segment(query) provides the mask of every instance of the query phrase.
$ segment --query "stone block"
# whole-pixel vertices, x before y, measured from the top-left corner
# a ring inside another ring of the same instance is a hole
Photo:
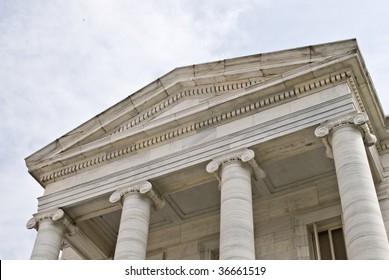
[[[264,246],[275,243],[274,242],[274,237],[273,233],[269,233],[271,234],[268,234],[255,238],[255,243],[256,247]]]
[[[307,229],[306,230],[306,225],[297,225],[295,226],[294,227],[295,235],[306,235]]]
[[[302,235],[296,235],[294,238],[294,246],[296,247],[307,246],[309,245],[308,236]]]
[[[292,223],[291,218],[288,214],[288,216],[282,216],[277,218],[262,222],[254,224],[255,230],[254,228],[255,237],[262,236],[267,234],[276,232],[292,228]]]
[[[275,254],[275,246],[274,244],[270,244],[268,245],[267,245],[259,247],[256,248],[256,254],[262,256],[270,255],[271,254]]]
[[[201,258],[200,254],[194,254],[192,255],[183,257],[182,260],[201,260]]]
[[[311,223],[339,216],[342,214],[340,202],[326,207],[322,207],[318,209],[310,209],[310,211],[307,211],[303,213],[296,215],[294,215],[294,223],[303,226],[306,224],[311,224]],[[302,227],[301,230],[303,230]]]
[[[257,260],[274,260],[276,259],[276,255],[274,254],[263,255],[257,254],[256,257]]]
[[[146,260],[164,260],[164,252],[159,252],[155,253],[149,254],[146,256]]]
[[[288,239],[290,240],[287,240],[275,243],[274,246],[274,252],[277,253],[284,252],[290,250],[294,248],[294,244],[293,239]]]
[[[334,201],[338,201],[340,200],[339,191],[337,185],[335,176],[334,176],[333,180],[328,181],[324,182],[321,183],[316,186],[319,201],[320,205],[324,205],[324,204],[333,202]]]
[[[310,253],[309,246],[301,246],[297,247],[297,253],[299,258],[304,257],[310,257]]]
[[[253,203],[253,214],[254,222],[258,222],[265,221],[270,219],[269,207],[268,202],[267,200],[254,200]]]
[[[149,232],[148,241],[148,250],[155,250],[161,248],[163,248],[176,245],[180,243],[181,229],[179,225],[175,225],[167,228],[165,228],[158,230]]]
[[[275,255],[275,259],[280,260],[296,260],[298,258],[297,253],[297,249],[293,249],[280,252],[277,252]]]
[[[181,242],[186,242],[190,241],[195,240],[219,233],[220,229],[220,216],[218,215],[211,216],[196,220],[191,222],[183,223],[181,226]]]
[[[171,260],[175,260],[183,258],[187,256],[193,255],[199,253],[199,245],[197,241],[191,243],[185,244],[171,248],[166,249],[166,259]]]
[[[285,230],[279,231],[274,233],[274,242],[278,242],[282,241],[289,240],[295,237],[295,232],[293,228],[290,228]]]
[[[274,199],[269,200],[270,216],[272,218],[284,215],[288,213],[293,210],[297,210],[318,205],[318,199],[317,195],[316,188],[312,187],[305,189],[301,190],[281,196]]]

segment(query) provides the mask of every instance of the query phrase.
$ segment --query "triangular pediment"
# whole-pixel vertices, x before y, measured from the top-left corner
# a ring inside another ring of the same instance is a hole
[[[211,115],[213,109],[222,110],[227,106],[239,105],[238,99],[255,91],[263,91],[264,95],[269,94],[269,88],[276,90],[287,89],[289,79],[291,88],[297,81],[302,83],[314,78],[311,73],[313,68],[325,67],[342,57],[355,54],[357,47],[355,40],[306,47],[271,53],[255,55],[178,68],[174,70],[128,97],[32,155],[25,160],[30,172],[57,162],[74,157],[80,156],[84,157],[103,146],[110,146],[125,139],[131,139],[135,141],[140,137],[163,131],[186,122],[192,117],[196,118],[208,110]]]

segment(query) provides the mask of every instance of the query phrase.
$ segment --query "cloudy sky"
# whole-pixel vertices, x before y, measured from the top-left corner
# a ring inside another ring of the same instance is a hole
[[[280,1],[262,0],[207,0],[203,1],[175,0],[154,1],[150,0],[32,0],[0,0],[0,211],[0,259],[29,259],[36,232],[25,228],[26,222],[36,210],[38,197],[44,192],[39,184],[28,174],[23,159],[62,135],[154,80],[177,67],[234,57],[292,48],[353,38],[357,38],[359,45],[385,111],[389,114],[389,46],[389,2],[385,0],[360,1],[356,0],[327,0],[323,1],[301,0]]]

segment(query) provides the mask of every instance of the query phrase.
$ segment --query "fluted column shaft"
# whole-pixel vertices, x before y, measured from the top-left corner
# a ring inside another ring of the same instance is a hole
[[[63,238],[66,231],[70,234],[74,234],[76,231],[76,227],[71,223],[69,219],[60,208],[56,211],[48,213],[40,213],[36,215],[27,223],[27,229],[36,228],[38,231],[37,235],[31,256],[31,260],[56,260],[59,258],[59,254],[62,247]]]
[[[349,259],[389,259],[389,244],[379,204],[364,145],[364,140],[371,146],[376,138],[369,133],[366,123],[368,117],[364,114],[358,114],[347,120],[327,127],[329,139],[335,164],[343,215],[345,240],[347,246]],[[323,138],[318,131],[322,127],[318,127],[316,135]]]
[[[123,260],[138,260],[145,259],[146,255],[151,205],[155,202],[155,207],[159,208],[163,206],[163,201],[153,192],[150,182],[145,182],[145,183],[120,190],[111,195],[110,201],[114,203],[121,200],[123,205],[117,241],[114,259]]]
[[[251,260],[255,259],[255,250],[252,200],[251,179],[252,165],[263,175],[261,170],[254,160],[254,152],[250,150],[246,149],[232,154],[215,159],[207,165],[207,171],[211,173],[215,172],[220,182],[221,198],[220,221],[220,259],[225,260]]]

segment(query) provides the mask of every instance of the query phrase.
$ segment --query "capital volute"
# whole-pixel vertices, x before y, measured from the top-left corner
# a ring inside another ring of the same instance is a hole
[[[315,129],[315,136],[322,139],[323,142],[326,147],[326,153],[329,158],[333,158],[332,150],[330,142],[330,138],[332,133],[336,130],[344,126],[349,125],[354,125],[360,129],[366,146],[374,146],[377,140],[375,136],[370,131],[368,124],[368,117],[366,113],[362,112],[353,115],[326,122]]]
[[[161,198],[159,196],[153,189],[151,183],[147,181],[136,184],[123,187],[116,191],[110,196],[109,201],[112,203],[122,202],[122,199],[126,197],[127,196],[138,193],[139,194],[146,195],[152,202],[155,209],[155,210],[159,210],[165,205],[165,201]]]
[[[34,214],[32,218],[27,222],[26,227],[29,229],[36,228],[34,229],[39,230],[39,224],[44,221],[47,220],[52,220],[53,222],[57,222],[62,224],[65,228],[66,232],[70,235],[75,235],[78,229],[77,227],[69,216],[67,216],[65,212],[61,209],[57,209],[49,212],[45,212]]]
[[[252,170],[253,174],[255,180],[261,179],[266,177],[266,173],[259,165],[255,159],[255,154],[253,150],[245,148],[235,151],[229,153],[215,158],[206,166],[207,173],[213,173],[219,181],[219,189],[221,180],[219,173],[219,168],[224,165],[230,162],[235,161],[240,161],[244,163],[248,163]]]

